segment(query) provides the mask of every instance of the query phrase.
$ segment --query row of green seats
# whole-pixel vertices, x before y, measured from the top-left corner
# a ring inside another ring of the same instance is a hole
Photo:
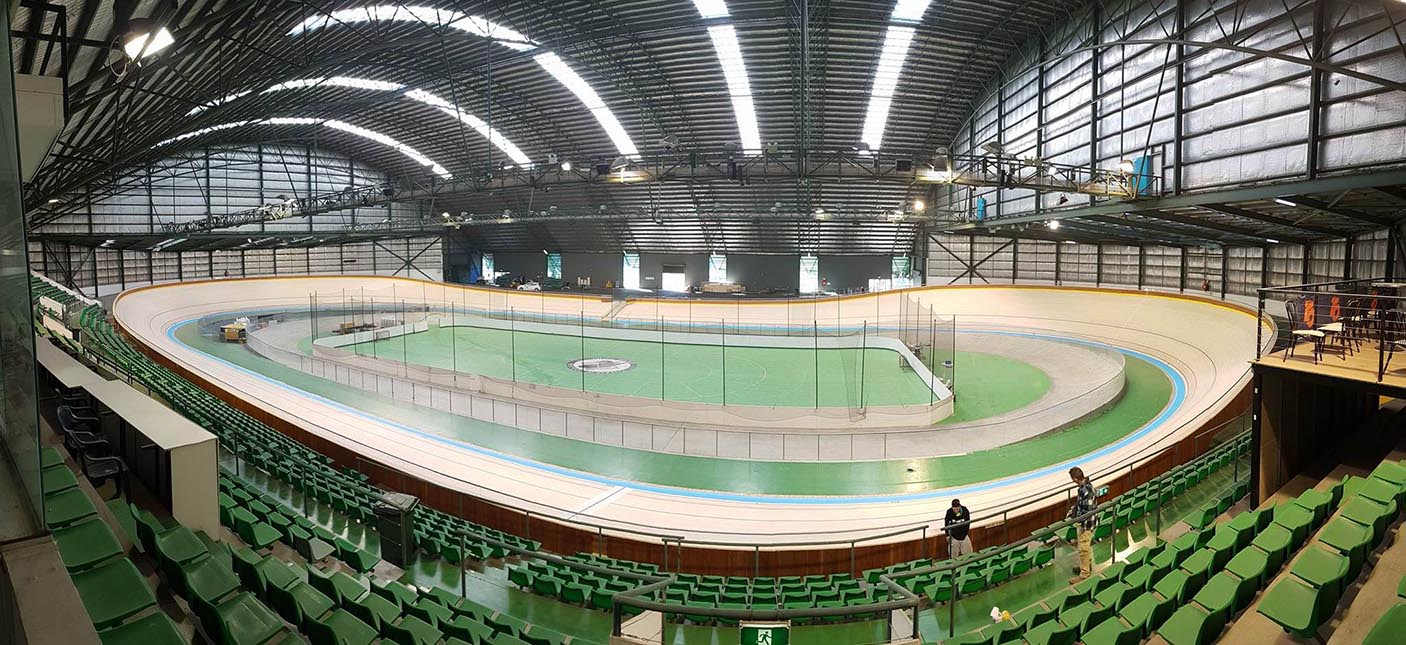
[[[1406,464],[1384,460],[1366,477],[1349,476],[1328,494],[1308,491],[1304,494],[1317,493],[1316,503],[1307,506],[1313,526],[1323,525],[1316,532],[1317,544],[1305,551],[1294,564],[1289,576],[1284,576],[1266,592],[1259,606],[1259,612],[1282,627],[1287,632],[1305,638],[1316,638],[1319,627],[1330,619],[1347,586],[1359,576],[1369,553],[1382,545],[1389,532],[1389,524],[1399,520],[1402,506],[1406,501]],[[1331,505],[1322,503],[1325,497]],[[1331,521],[1322,523],[1330,515]]]
[[[286,543],[309,561],[317,561],[334,554],[351,568],[364,573],[369,572],[380,562],[379,556],[350,542],[308,519],[302,512],[244,482],[236,477],[221,474],[219,502],[222,524],[231,527],[247,544],[256,549],[263,549],[278,541]]]
[[[171,619],[156,608],[157,602],[152,590],[140,572],[127,556],[113,531],[98,515],[95,505],[82,489],[59,451],[50,445],[41,450],[44,509],[47,523],[60,555],[90,619],[102,642],[108,645],[162,645],[186,642]]]
[[[488,527],[422,505],[416,507],[414,519],[414,530],[417,546],[426,552],[443,558],[456,565],[465,558],[481,561],[503,558],[511,554],[503,543],[524,551],[537,551],[542,547],[540,543]]]

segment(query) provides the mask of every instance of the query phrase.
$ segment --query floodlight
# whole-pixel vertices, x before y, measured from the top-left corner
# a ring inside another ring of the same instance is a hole
[[[1057,220],[1049,220],[1046,225],[1049,230],[1058,230],[1060,227],[1060,222]]]

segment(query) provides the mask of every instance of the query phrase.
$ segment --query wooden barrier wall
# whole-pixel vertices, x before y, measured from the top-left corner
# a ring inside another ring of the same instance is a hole
[[[545,550],[560,554],[595,553],[628,560],[658,564],[670,571],[712,575],[745,576],[793,576],[848,572],[857,575],[862,571],[923,558],[945,559],[947,548],[945,536],[935,535],[892,543],[792,550],[764,550],[700,547],[670,543],[667,555],[662,541],[611,535],[557,523],[546,518],[511,509],[419,479],[365,457],[347,447],[312,434],[188,370],[131,337],[114,321],[114,326],[147,356],[254,418],[311,449],[330,457],[336,466],[355,469],[368,475],[373,486],[417,496],[423,504],[495,529],[539,541]],[[1200,437],[1201,432],[1231,420],[1248,409],[1252,395],[1248,385],[1234,397],[1230,405],[1198,431],[1176,443],[1177,448],[1117,476],[1094,481],[1097,486],[1108,486],[1110,497],[1121,494],[1201,455],[1211,446],[1210,436]],[[1060,500],[1020,513],[999,524],[974,527],[970,535],[977,549],[1023,538],[1066,517],[1068,502]],[[975,516],[981,516],[981,509],[972,509]]]

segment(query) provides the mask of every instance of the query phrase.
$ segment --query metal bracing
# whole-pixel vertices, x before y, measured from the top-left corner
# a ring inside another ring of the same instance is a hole
[[[1341,236],[1344,232],[1343,230],[1320,226],[1298,221],[1287,220],[1263,214],[1249,209],[1223,204],[1210,203],[1201,205],[1201,208],[1241,218],[1270,224],[1277,227],[1301,230],[1325,236]]]

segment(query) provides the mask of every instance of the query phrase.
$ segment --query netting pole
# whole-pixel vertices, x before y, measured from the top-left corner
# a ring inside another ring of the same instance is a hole
[[[310,310],[310,329],[312,341],[315,343],[317,339],[316,310],[316,294],[314,292],[309,294]]]
[[[402,299],[400,302],[400,325],[402,328],[402,360],[407,380],[409,380],[408,373],[408,341],[409,331],[407,328],[408,318],[406,302]]]
[[[584,361],[586,357],[584,347],[584,312],[578,312],[578,327],[580,354],[580,360]],[[586,390],[586,371],[580,368],[581,380],[581,390],[584,394]]]
[[[447,314],[450,324],[446,327],[442,322],[441,329],[447,329],[451,339],[451,382],[456,390],[458,386],[457,379],[458,372],[457,367],[457,337],[456,330],[453,324],[453,314]],[[453,411],[453,394],[451,393],[449,399],[449,404],[451,415]],[[448,312],[449,306],[447,299],[445,306]]]
[[[665,381],[667,372],[666,369],[666,335],[662,316],[657,318],[660,334],[660,401],[665,400]],[[667,558],[667,546],[665,552]]]
[[[814,370],[814,376],[813,380],[815,397],[813,401],[817,410],[819,406],[819,384],[820,374],[818,356],[818,321],[813,319],[813,348]]]
[[[864,320],[861,339],[861,346],[859,376],[859,405],[861,410],[865,409],[864,403],[865,397],[865,363],[867,351],[867,320]]]
[[[511,376],[511,382],[515,387],[516,379],[516,366],[515,343],[515,313],[513,308],[510,306],[508,311],[510,326],[510,354]]]
[[[935,404],[936,356],[935,331],[936,318],[929,312],[930,326],[930,346],[928,363],[930,380],[929,384],[930,398],[930,405]]]

